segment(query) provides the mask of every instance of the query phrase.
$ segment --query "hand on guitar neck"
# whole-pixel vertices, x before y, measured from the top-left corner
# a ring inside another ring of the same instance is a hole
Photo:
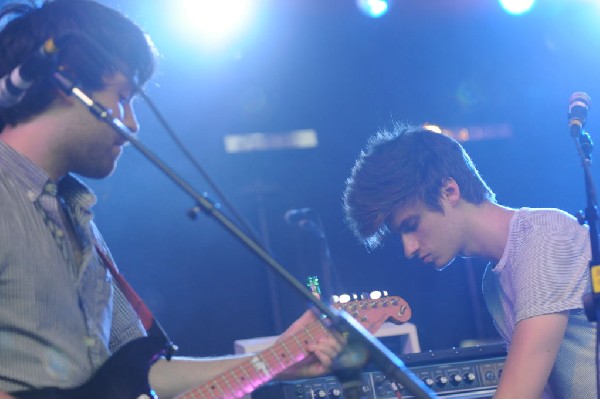
[[[324,374],[330,371],[330,368],[334,358],[339,354],[345,342],[345,338],[339,334],[332,333],[319,337],[313,342],[309,342],[306,347],[307,351],[309,355],[299,362],[289,367],[278,376],[282,378],[294,378],[309,377]],[[303,315],[292,324],[281,336],[277,342],[282,342],[298,333],[317,321],[316,317],[312,311],[306,311]]]
[[[408,303],[401,298],[396,296],[376,299],[366,299],[353,301],[345,303],[337,303],[333,305],[337,309],[346,311],[355,318],[371,333],[376,332],[387,319],[398,324],[408,321],[412,314]],[[330,328],[329,333],[324,335],[314,342],[307,345],[310,355],[294,365],[288,368],[278,375],[279,378],[294,378],[315,376],[329,372],[333,361],[340,352],[347,340],[339,334],[333,333]],[[294,322],[278,340],[277,343],[288,339],[317,321],[313,312],[307,311],[303,316]]]

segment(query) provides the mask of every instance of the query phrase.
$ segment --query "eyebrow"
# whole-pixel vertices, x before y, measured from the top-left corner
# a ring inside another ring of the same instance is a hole
[[[416,214],[411,214],[403,220],[399,227],[402,227],[407,225],[408,224],[413,224],[420,219],[420,215]]]
[[[405,217],[398,223],[391,223],[387,225],[389,230],[394,233],[398,233],[404,231],[411,230],[414,228],[411,226],[407,226],[416,222],[420,217],[420,215],[412,213]]]
[[[107,84],[106,83],[106,87],[112,87],[116,89],[120,92],[127,92],[127,99],[130,100],[134,98],[139,92],[138,86],[132,84],[127,78],[123,80],[115,80]]]

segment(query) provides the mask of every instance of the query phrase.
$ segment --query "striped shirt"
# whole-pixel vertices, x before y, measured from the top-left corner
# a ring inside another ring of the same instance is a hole
[[[114,285],[112,277],[95,250],[95,243],[107,248],[92,220],[91,209],[96,200],[94,194],[80,181],[68,174],[58,185],[51,181],[46,173],[0,140],[0,304],[0,391],[12,391],[43,387],[73,387],[84,383],[114,351],[134,338],[145,335],[139,320],[119,289]],[[82,255],[76,259],[59,212],[59,206],[64,207],[82,244]]]
[[[530,317],[566,311],[570,311],[567,329],[545,391],[544,398],[559,398],[596,399],[595,346],[596,323],[589,322],[585,316],[582,299],[583,294],[591,290],[589,271],[591,249],[588,229],[580,225],[571,215],[557,209],[537,209],[523,208],[516,211],[510,223],[509,237],[503,256],[497,265],[489,265],[483,278],[483,290],[486,303],[500,334],[509,345],[517,322]]]

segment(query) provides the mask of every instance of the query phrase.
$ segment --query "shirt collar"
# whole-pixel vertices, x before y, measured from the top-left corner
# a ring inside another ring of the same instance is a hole
[[[89,187],[73,175],[69,174],[62,178],[58,184],[50,179],[47,173],[26,157],[22,155],[4,142],[0,140],[0,171],[8,175],[21,187],[26,191],[29,199],[33,202],[39,198],[46,188],[45,192],[52,191],[56,192],[71,206],[80,207],[89,211],[96,202],[96,197]]]

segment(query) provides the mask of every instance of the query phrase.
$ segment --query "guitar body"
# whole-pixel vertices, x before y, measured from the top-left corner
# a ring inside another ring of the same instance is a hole
[[[164,342],[161,338],[142,337],[128,343],[106,361],[90,380],[78,387],[70,389],[46,388],[10,393],[18,399],[136,399],[144,396],[152,398],[151,390],[148,381],[148,372],[154,360],[164,349]]]

